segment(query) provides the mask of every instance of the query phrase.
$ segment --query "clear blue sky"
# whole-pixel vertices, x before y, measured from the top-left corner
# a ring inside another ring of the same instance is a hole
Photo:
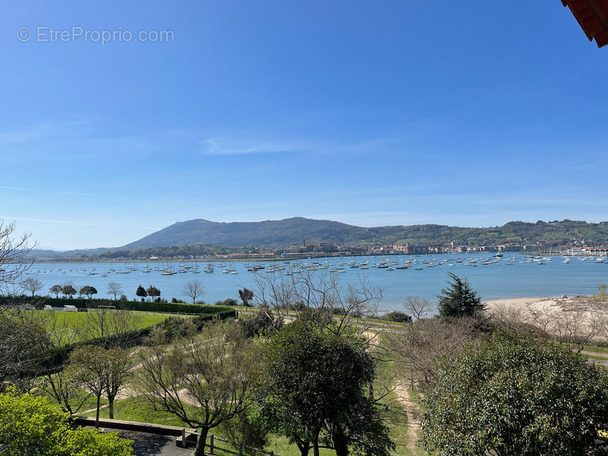
[[[608,50],[589,42],[569,10],[558,1],[492,2],[485,0],[348,0],[94,1],[26,0],[0,4],[0,219],[17,224],[17,232],[29,232],[40,246],[61,249],[121,246],[179,221],[201,218],[214,221],[254,221],[301,216],[367,226],[433,223],[462,226],[496,226],[512,220],[608,220],[608,89]]]

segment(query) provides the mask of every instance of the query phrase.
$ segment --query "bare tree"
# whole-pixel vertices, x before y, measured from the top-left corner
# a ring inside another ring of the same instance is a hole
[[[431,306],[431,302],[429,300],[420,298],[415,296],[408,296],[405,300],[405,309],[415,320],[419,320],[427,315],[430,310]]]
[[[34,297],[37,291],[40,291],[43,287],[43,285],[41,281],[36,277],[29,277],[24,280],[21,283],[22,288],[32,293],[32,297]]]
[[[107,373],[104,356],[104,349],[98,346],[90,345],[85,345],[77,348],[70,354],[70,365],[73,370],[73,378],[96,398],[96,418],[95,427],[99,427],[99,421],[101,398],[107,386]]]
[[[77,413],[82,407],[89,397],[91,393],[83,395],[75,374],[75,370],[67,361],[67,357],[57,357],[54,361],[54,367],[46,370],[40,385],[49,396],[56,400],[63,410],[71,414]],[[60,353],[67,347],[75,344],[78,340],[78,334],[71,326],[65,318],[63,312],[45,312],[47,333],[53,347]]]
[[[99,340],[105,348],[119,347],[124,348],[131,346],[137,337],[136,331],[139,326],[139,320],[142,318],[136,312],[125,310],[118,310],[102,308],[88,309],[86,321],[77,330],[80,334],[82,340]]]
[[[36,245],[29,246],[30,234],[25,234],[18,238],[14,238],[16,227],[14,223],[6,224],[0,219],[0,292],[7,294],[20,284],[22,275],[28,270],[31,265],[27,260],[27,256]]]
[[[435,318],[418,320],[410,324],[400,332],[386,334],[389,350],[398,355],[397,369],[399,377],[404,381],[409,378],[410,388],[418,384],[424,388],[437,379],[439,374],[442,360],[453,356],[460,352],[466,345],[474,343],[479,340],[480,333],[477,327],[480,320],[473,318],[463,317],[456,322],[449,322]]]
[[[192,281],[187,281],[184,286],[183,292],[192,298],[193,305],[196,303],[196,298],[202,296],[204,293],[204,288],[202,282],[198,280],[194,280]]]
[[[115,301],[117,298],[118,294],[122,294],[123,290],[121,284],[117,282],[109,282],[107,288],[107,293],[113,295]]]
[[[44,323],[40,317],[40,313],[26,312],[14,307],[0,307],[0,390],[6,383],[17,383],[27,390],[30,379],[41,373],[43,362],[47,359],[51,345]]]
[[[158,345],[140,353],[140,389],[156,407],[173,414],[189,426],[202,429],[194,455],[199,456],[204,455],[204,447],[209,430],[245,411],[249,404],[249,391],[253,371],[256,364],[252,342],[243,333],[237,324],[212,323],[204,327],[200,338],[181,340],[167,349]]]
[[[371,285],[365,278],[361,277],[359,283],[355,285],[341,283],[338,274],[326,273],[313,274],[309,271],[296,276],[280,277],[272,275],[256,275],[257,290],[255,297],[258,305],[271,307],[280,315],[285,317],[304,316],[310,318],[315,315],[327,324],[331,323],[335,331],[339,332],[354,324],[363,332],[368,329],[369,325],[361,319],[377,315],[377,308],[383,297],[383,291]]]

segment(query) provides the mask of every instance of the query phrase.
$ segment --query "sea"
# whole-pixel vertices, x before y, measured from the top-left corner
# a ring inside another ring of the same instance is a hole
[[[110,282],[120,283],[123,295],[135,300],[135,292],[140,284],[145,288],[152,285],[161,290],[161,297],[169,301],[173,298],[191,302],[185,286],[188,281],[201,281],[204,291],[201,300],[210,304],[230,298],[240,301],[238,290],[246,288],[258,293],[260,279],[291,280],[303,274],[309,274],[314,280],[324,275],[335,275],[341,287],[345,290],[350,286],[356,288],[363,283],[382,291],[383,297],[378,308],[382,312],[404,309],[405,298],[412,296],[430,300],[435,305],[437,297],[448,284],[451,273],[467,280],[472,288],[486,301],[505,298],[571,296],[596,294],[600,284],[608,282],[608,257],[565,256],[535,257],[516,253],[499,255],[484,253],[469,254],[406,255],[313,258],[304,260],[255,262],[173,262],[109,263],[103,262],[81,263],[34,263],[27,272],[26,277],[37,277],[44,286],[39,294],[50,295],[49,288],[54,285],[72,284],[77,290],[86,285],[95,287],[98,292],[94,298],[113,298],[107,287]]]

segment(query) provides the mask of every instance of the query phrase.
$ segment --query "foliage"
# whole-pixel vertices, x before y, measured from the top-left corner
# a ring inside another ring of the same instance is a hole
[[[477,348],[469,350],[444,365],[441,377],[426,399],[421,438],[424,447],[435,455],[530,455],[555,454],[584,455],[593,453],[599,429],[605,429],[608,424],[608,376],[603,369],[549,341],[539,341],[520,334],[500,331]]]
[[[478,315],[484,310],[485,306],[481,303],[481,299],[476,292],[472,290],[467,280],[460,278],[452,273],[448,273],[452,281],[448,283],[448,287],[441,290],[442,295],[438,296],[438,307],[439,315],[443,317],[453,318]]]
[[[62,289],[62,293],[67,297],[67,296],[71,297],[77,294],[77,290],[75,288],[71,283],[66,283],[68,284],[63,285]]]
[[[149,345],[162,344],[166,344],[181,339],[194,336],[197,330],[197,328],[192,318],[176,317],[172,316],[165,319],[154,327],[149,336],[147,341]]]
[[[136,296],[141,298],[142,302],[148,295],[148,294],[145,288],[140,284],[137,288],[135,294]]]
[[[83,286],[79,291],[79,295],[82,296],[86,296],[90,299],[91,298],[93,294],[97,294],[97,291],[95,287],[89,286]]]
[[[125,456],[132,455],[131,441],[121,439],[114,433],[103,434],[95,430],[89,430],[81,428],[72,429],[68,415],[60,411],[58,407],[51,404],[46,398],[33,396],[29,394],[20,395],[12,388],[6,394],[0,394],[0,446],[2,454],[8,456]]]
[[[63,287],[57,283],[49,288],[49,292],[53,294],[55,294],[56,298],[58,298],[58,295],[63,292]]]
[[[22,311],[16,308],[0,307],[0,391],[5,382],[14,383],[22,383],[39,372],[42,364],[47,358],[49,350],[52,345],[46,331],[43,321],[37,319],[35,312]]]
[[[70,369],[72,373],[72,377],[97,398],[97,423],[99,419],[99,410],[102,394],[108,399],[110,419],[114,418],[113,409],[114,401],[118,393],[125,383],[130,374],[132,363],[126,350],[119,348],[104,349],[98,346],[90,345],[85,345],[76,348],[70,355]]]
[[[104,299],[88,299],[48,298],[44,298],[44,303],[56,307],[62,307],[66,305],[72,305],[80,309],[94,309],[100,306],[112,306],[119,310],[129,310],[146,312],[167,313],[202,314],[206,314],[211,316],[216,315],[222,318],[229,318],[235,316],[235,311],[221,305],[196,305],[184,303],[150,302],[128,301],[124,300],[116,301]],[[38,304],[40,300],[25,296],[19,299],[24,303]],[[5,296],[0,296],[0,306],[12,304],[13,299]],[[226,305],[223,300],[221,304]],[[230,302],[237,302],[234,299]]]
[[[154,286],[150,285],[146,290],[147,296],[154,298],[160,298],[161,294],[161,290]]]
[[[373,398],[365,394],[375,375],[375,364],[359,337],[348,331],[340,333],[322,330],[309,322],[297,320],[283,327],[271,340],[261,344],[262,360],[258,370],[255,396],[260,416],[267,428],[284,435],[297,444],[302,455],[306,455],[311,447],[318,451],[321,432],[326,431],[338,455],[347,454],[349,446],[377,455],[387,454],[392,445]]]
[[[228,298],[224,300],[220,300],[216,301],[214,305],[219,306],[231,306],[231,307],[240,305],[238,303],[235,299],[231,298]]]
[[[393,311],[386,313],[383,317],[383,319],[390,321],[405,323],[411,322],[412,321],[412,317],[404,312],[398,311]]]
[[[140,390],[157,408],[174,414],[189,426],[201,429],[200,441],[204,443],[209,430],[245,411],[249,404],[249,388],[251,381],[251,374],[256,362],[251,341],[244,336],[238,325],[218,323],[207,324],[198,338],[178,341],[168,348],[158,345],[140,353]],[[204,451],[202,445],[198,445],[195,454],[202,455]],[[188,403],[196,407],[187,407]]]
[[[239,289],[239,297],[240,297],[242,301],[244,306],[250,306],[249,302],[253,299],[254,295],[253,291],[246,288],[242,288],[244,289]]]
[[[271,309],[262,307],[252,315],[239,318],[238,322],[242,327],[245,334],[249,337],[254,337],[259,335],[268,336],[272,335],[278,331],[283,325],[283,317],[275,317]]]

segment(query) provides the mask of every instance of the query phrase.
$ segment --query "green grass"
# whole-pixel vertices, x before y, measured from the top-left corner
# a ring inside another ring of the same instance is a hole
[[[139,397],[125,399],[120,401],[115,401],[114,408],[114,418],[120,420],[150,423],[170,426],[189,427],[184,423],[171,413],[155,410],[151,403],[143,398]],[[109,418],[109,411],[106,406],[100,410],[100,418]],[[88,409],[89,411],[80,415],[90,417],[95,417],[97,411]],[[94,404],[92,408],[96,408]]]
[[[74,342],[83,342],[78,329],[86,325],[88,319],[92,318],[92,314],[88,312],[65,312],[57,311],[53,312],[47,311],[43,311],[45,312],[43,321],[48,331],[55,331],[64,336],[58,341],[60,344]],[[170,315],[164,314],[152,314],[145,312],[132,312],[135,318],[133,319],[134,329],[138,330],[147,328],[155,325],[165,320]],[[30,311],[33,312],[41,312],[39,311]]]

